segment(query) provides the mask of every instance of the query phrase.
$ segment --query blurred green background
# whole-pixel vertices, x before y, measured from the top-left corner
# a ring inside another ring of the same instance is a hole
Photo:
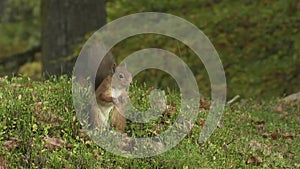
[[[226,73],[228,89],[228,98],[240,95],[247,98],[252,97],[259,99],[283,96],[300,91],[300,0],[262,0],[258,1],[250,0],[239,0],[235,1],[225,0],[162,0],[158,1],[150,0],[109,0],[106,2],[107,18],[108,22],[129,14],[150,11],[169,13],[181,17],[194,24],[207,35],[220,55]],[[40,41],[40,28],[41,24],[40,15],[40,0],[6,0],[0,2],[0,57],[12,55],[39,45]],[[179,41],[164,36],[148,34],[136,36],[125,40],[114,47],[113,52],[118,61],[140,49],[154,47],[164,49],[174,53],[182,58],[192,70],[198,82],[200,92],[206,96],[210,96],[210,83],[205,68],[197,56],[187,47]],[[150,86],[154,86],[162,88],[168,87],[176,90],[176,86],[167,74],[154,70],[149,70],[138,75],[135,79],[139,82],[145,82]],[[41,57],[38,53],[34,61],[21,66],[16,73],[26,73],[38,80],[41,75]],[[85,41],[74,48],[74,54],[77,55]],[[0,65],[0,75],[9,73]],[[89,38],[88,34],[85,39]]]

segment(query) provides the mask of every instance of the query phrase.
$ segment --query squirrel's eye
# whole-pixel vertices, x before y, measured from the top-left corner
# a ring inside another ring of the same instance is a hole
[[[118,77],[121,79],[125,78],[124,77],[124,74],[123,73],[119,73]]]

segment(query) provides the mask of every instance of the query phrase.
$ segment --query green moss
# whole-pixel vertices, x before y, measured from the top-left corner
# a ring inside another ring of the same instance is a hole
[[[63,76],[59,78],[53,77],[49,80],[43,81],[33,81],[25,76],[9,80],[5,78],[0,79],[1,90],[0,95],[0,158],[13,168],[62,168],[66,167],[73,168],[217,168],[247,168],[256,166],[251,160],[261,158],[262,162],[257,165],[267,168],[284,168],[288,167],[296,168],[300,166],[299,130],[300,126],[299,105],[295,104],[286,104],[277,99],[261,102],[250,100],[245,100],[226,107],[220,124],[208,141],[202,145],[198,144],[204,119],[207,115],[206,111],[201,112],[192,131],[177,145],[169,151],[154,157],[138,159],[123,158],[105,151],[94,143],[81,131],[81,127],[75,116],[76,113],[73,108],[71,90],[71,80]],[[136,124],[129,125],[127,131],[132,136],[149,136],[157,134],[159,130],[164,130],[155,126],[170,125],[175,118],[160,117],[157,121],[140,126]],[[147,94],[147,87],[135,85],[130,89],[132,100],[141,107],[149,107],[147,99],[143,99]],[[64,145],[54,150],[46,145],[45,138],[58,138],[64,141]],[[168,92],[168,99],[178,105],[180,100],[175,92]],[[14,142],[14,138],[18,139]]]

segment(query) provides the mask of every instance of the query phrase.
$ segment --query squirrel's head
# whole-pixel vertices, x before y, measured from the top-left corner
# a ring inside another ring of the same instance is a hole
[[[123,63],[118,66],[116,68],[114,64],[113,73],[114,71],[112,83],[113,88],[123,89],[124,88],[128,88],[130,85],[132,81],[132,74],[128,71],[125,63]]]

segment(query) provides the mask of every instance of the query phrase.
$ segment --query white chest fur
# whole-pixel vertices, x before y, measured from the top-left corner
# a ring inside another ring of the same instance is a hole
[[[122,92],[122,90],[118,89],[114,89],[113,87],[112,92],[112,96],[113,98],[117,98],[120,97],[120,96]]]
[[[112,103],[106,106],[99,106],[99,111],[101,111],[97,114],[99,114],[99,119],[102,126],[100,127],[102,128],[106,126],[107,125],[108,117],[109,119],[109,114],[112,109],[114,105]]]

